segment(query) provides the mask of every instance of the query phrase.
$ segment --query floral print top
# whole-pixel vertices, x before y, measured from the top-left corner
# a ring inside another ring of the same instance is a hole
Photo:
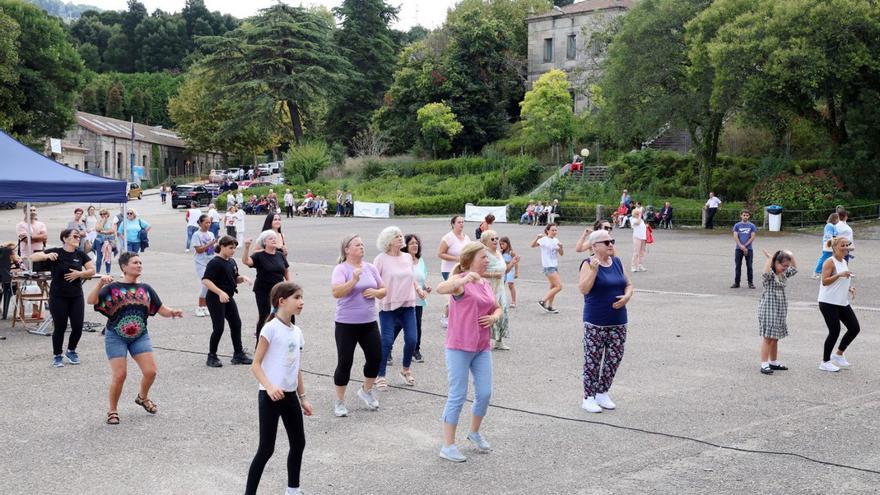
[[[137,339],[147,332],[147,318],[156,314],[162,305],[160,298],[149,284],[133,284],[114,282],[102,288],[98,297],[98,303],[94,305],[94,309],[108,318],[107,330],[112,331],[125,340],[132,341]]]

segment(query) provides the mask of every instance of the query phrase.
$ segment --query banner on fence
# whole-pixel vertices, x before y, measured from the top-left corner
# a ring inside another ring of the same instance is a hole
[[[390,203],[376,203],[355,201],[353,205],[353,215],[356,217],[381,218],[390,218]]]
[[[482,222],[485,218],[490,213],[494,215],[496,223],[506,223],[507,219],[506,215],[507,211],[507,206],[478,206],[468,203],[465,207],[465,221]]]

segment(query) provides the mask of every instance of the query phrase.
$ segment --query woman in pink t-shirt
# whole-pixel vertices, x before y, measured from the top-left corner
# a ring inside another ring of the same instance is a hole
[[[413,270],[413,259],[411,255],[401,250],[404,245],[404,237],[402,231],[393,225],[382,230],[377,240],[377,247],[381,252],[374,260],[373,264],[376,268],[386,289],[386,296],[379,301],[379,319],[382,341],[382,356],[376,386],[381,391],[387,389],[387,383],[385,379],[387,360],[393,344],[396,327],[404,329],[404,347],[402,367],[399,373],[405,384],[411,386],[415,384],[410,367],[417,340],[417,329],[415,307],[419,298],[424,298],[426,294],[416,282]]]
[[[490,284],[484,277],[490,263],[485,246],[477,241],[465,245],[460,252],[460,261],[454,268],[450,278],[437,287],[437,293],[451,295],[449,311],[449,322],[446,340],[446,360],[449,388],[443,415],[444,445],[440,452],[440,457],[455,462],[462,462],[466,460],[455,444],[455,436],[460,413],[467,395],[468,375],[472,375],[475,389],[470,430],[467,437],[481,452],[489,452],[490,446],[478,431],[488,408],[492,387],[492,361],[490,343],[490,327],[502,318],[502,308],[497,303]]]
[[[455,265],[459,260],[459,255],[463,246],[472,241],[469,237],[463,233],[464,223],[464,217],[457,215],[450,220],[452,230],[442,237],[438,250],[438,256],[441,260],[441,274],[444,280],[447,280],[450,273]],[[444,314],[441,318],[441,327],[446,328],[448,315],[448,304],[444,310]]]

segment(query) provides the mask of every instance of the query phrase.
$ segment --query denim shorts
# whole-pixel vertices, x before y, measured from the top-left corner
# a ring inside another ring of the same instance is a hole
[[[133,356],[147,352],[152,352],[153,350],[149,333],[145,331],[142,335],[131,342],[121,337],[114,331],[107,329],[105,336],[105,349],[108,359],[121,358],[126,358],[129,353]]]
[[[544,267],[543,270],[543,275],[548,276],[554,273],[558,273],[558,267]]]

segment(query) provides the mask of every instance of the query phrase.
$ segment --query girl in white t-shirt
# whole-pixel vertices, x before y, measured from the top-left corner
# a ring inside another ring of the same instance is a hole
[[[643,218],[643,210],[639,207],[633,210],[631,220],[631,224],[633,240],[633,253],[631,263],[631,272],[643,271],[647,271],[643,264],[647,251],[647,231],[648,227]]]
[[[558,228],[556,224],[548,223],[544,230],[544,234],[540,234],[535,238],[531,244],[532,248],[541,247],[541,256],[544,276],[546,276],[550,285],[549,290],[538,304],[546,311],[552,313],[558,313],[558,310],[553,307],[554,298],[563,288],[560,276],[558,272],[558,256],[564,255],[563,246],[557,237],[558,232]]]
[[[290,445],[290,452],[287,460],[288,494],[299,494],[301,461],[305,445],[303,414],[310,417],[313,412],[312,406],[306,398],[301,368],[301,352],[304,342],[301,329],[291,323],[292,317],[300,315],[303,307],[302,289],[293,282],[281,282],[274,286],[270,295],[273,310],[261,332],[252,366],[252,370],[260,385],[258,399],[259,421],[259,446],[248,472],[246,494],[256,494],[264,467],[273,454],[279,417],[284,423]]]

